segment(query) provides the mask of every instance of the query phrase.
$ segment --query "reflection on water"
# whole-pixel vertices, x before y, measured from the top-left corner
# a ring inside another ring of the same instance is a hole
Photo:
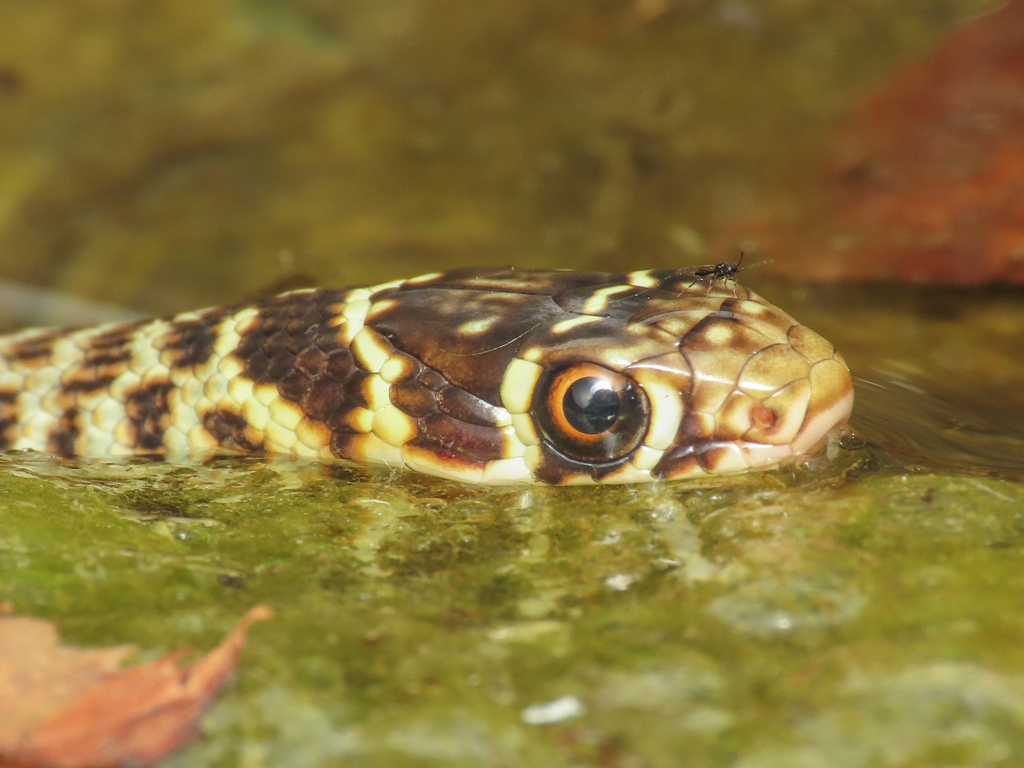
[[[991,397],[944,387],[936,382],[886,370],[872,369],[855,378],[856,415],[851,424],[858,435],[904,463],[929,470],[989,474],[1015,480],[1024,478],[1024,411],[998,402]]]

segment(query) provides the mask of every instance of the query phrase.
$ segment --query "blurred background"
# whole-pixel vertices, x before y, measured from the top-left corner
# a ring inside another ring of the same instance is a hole
[[[994,6],[980,0],[575,0],[483,3],[466,0],[8,0],[0,5],[0,272],[9,324],[66,321],[32,287],[149,315],[238,300],[297,273],[330,285],[377,282],[450,266],[498,264],[616,270],[736,260],[745,243],[742,223],[796,211],[815,170],[817,146],[855,101],[902,63],[924,55],[959,22]],[[84,321],[104,318],[104,308],[86,304]],[[774,253],[776,264],[764,269],[786,271],[785,259]],[[803,261],[788,268],[800,278]]]

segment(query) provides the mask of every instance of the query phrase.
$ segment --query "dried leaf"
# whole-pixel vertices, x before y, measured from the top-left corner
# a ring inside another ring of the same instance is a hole
[[[900,67],[884,85],[856,104],[826,148],[825,167],[795,222],[743,226],[739,234],[753,236],[763,254],[776,256],[776,268],[808,279],[893,279],[916,282],[979,283],[991,281],[1024,282],[1024,0],[1012,0],[997,10],[961,23],[926,59]]]
[[[23,732],[49,714],[66,706],[91,686],[118,670],[123,660],[137,650],[135,646],[125,645],[93,650],[60,645],[56,629],[52,622],[32,617],[0,617],[0,747],[16,743]]]
[[[95,768],[111,766],[154,764],[195,737],[197,720],[233,669],[244,646],[249,625],[273,615],[267,605],[252,608],[218,646],[193,664],[179,667],[178,662],[188,651],[177,651],[151,663],[128,669],[117,669],[124,658],[135,650],[132,645],[95,650],[71,648],[59,645],[55,629],[50,622],[24,617],[0,617],[0,768],[51,766],[55,768]]]

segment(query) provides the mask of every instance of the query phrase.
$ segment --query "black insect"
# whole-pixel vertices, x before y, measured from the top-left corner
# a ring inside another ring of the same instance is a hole
[[[694,281],[690,284],[690,288],[699,282],[708,282],[708,292],[717,280],[727,281],[731,280],[735,283],[737,273],[741,270],[745,252],[741,252],[738,262],[721,262],[716,264],[701,267],[693,271]],[[771,259],[747,266],[747,269],[765,264],[773,263]]]

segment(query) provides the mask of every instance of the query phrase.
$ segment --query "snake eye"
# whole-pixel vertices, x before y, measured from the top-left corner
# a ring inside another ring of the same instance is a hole
[[[535,397],[535,411],[539,427],[549,442],[562,453],[573,459],[591,462],[604,462],[619,459],[635,449],[646,433],[649,419],[649,406],[641,388],[628,377],[592,363],[578,363],[548,373],[539,383]]]

